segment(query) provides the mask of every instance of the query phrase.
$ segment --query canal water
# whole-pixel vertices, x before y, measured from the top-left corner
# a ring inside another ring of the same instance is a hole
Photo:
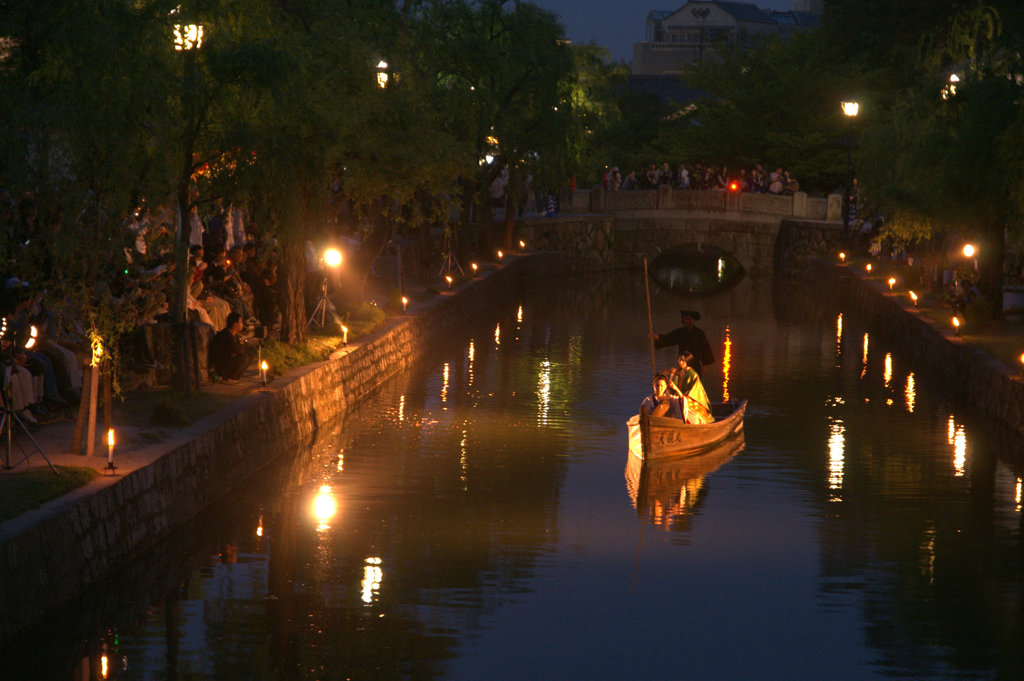
[[[626,422],[649,387],[652,365],[645,291],[638,274],[554,279],[514,293],[467,328],[453,328],[446,344],[338,423],[331,424],[209,512],[1,656],[10,678],[96,679],[786,679],[1024,679],[1020,455],[1018,441],[968,408],[951,402],[943,377],[929,377],[884,334],[818,293],[752,277],[714,297],[687,299],[653,288],[654,330],[671,331],[682,307],[698,310],[717,357],[704,382],[712,399],[748,399],[744,439],[695,459],[652,471],[642,486],[628,458]],[[670,366],[675,349],[657,350],[657,367]]]

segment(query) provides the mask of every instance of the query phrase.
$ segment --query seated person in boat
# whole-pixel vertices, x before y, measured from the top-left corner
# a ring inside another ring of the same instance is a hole
[[[669,376],[660,371],[653,379],[653,393],[644,399],[641,405],[641,409],[646,409],[651,416],[662,416],[681,419],[685,418],[681,402],[683,398],[678,394],[672,394],[678,391],[671,382]]]
[[[709,400],[700,378],[692,366],[694,356],[688,351],[683,351],[678,357],[678,365],[670,370],[670,379],[673,390],[682,396],[684,403],[683,408],[685,420],[689,423],[700,424],[710,423],[714,420],[711,413]]]

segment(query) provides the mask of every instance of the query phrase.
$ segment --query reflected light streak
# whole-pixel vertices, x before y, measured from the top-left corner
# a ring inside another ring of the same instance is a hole
[[[1020,512],[1022,508],[1022,484],[1024,484],[1021,477],[1016,478],[1015,493],[1015,511]]]
[[[891,353],[886,353],[884,364],[884,384],[887,389],[890,385],[892,375],[892,357]]]
[[[361,598],[364,603],[370,604],[378,598],[383,576],[381,565],[383,560],[378,557],[367,557],[365,561],[363,578],[361,582]]]
[[[842,343],[843,321],[843,316],[841,312],[837,317],[836,322],[836,355],[837,359],[841,358],[842,352]]]
[[[958,426],[955,433],[953,445],[954,449],[954,465],[955,477],[964,477],[966,469],[966,453],[967,443],[965,430],[963,426]]]
[[[955,427],[954,416],[950,414],[947,424],[947,444],[952,445],[954,444],[955,431]]]
[[[467,452],[468,432],[464,427],[461,432],[460,449],[460,480],[464,485],[464,490],[468,489],[465,487],[468,477],[468,459]]]
[[[256,537],[262,537],[264,533],[263,522],[263,516],[261,512],[258,519],[258,523],[256,531]]]
[[[404,422],[404,418],[405,396],[401,395],[400,397],[398,413],[398,418],[399,422]]]
[[[336,512],[337,508],[336,502],[330,486],[326,485],[322,485],[319,489],[318,493],[314,500],[312,511],[314,517],[318,523],[316,530],[321,531],[326,530],[330,528],[329,522]]]
[[[862,371],[861,376],[862,379],[866,374],[869,350],[869,334],[865,332],[863,339]]]
[[[916,399],[916,391],[915,378],[913,372],[907,375],[907,381],[905,391],[906,404],[908,413],[913,413],[914,411]]]
[[[541,368],[538,380],[538,386],[539,410],[538,421],[540,425],[547,425],[550,403],[551,383],[550,368],[551,366],[549,360],[544,360],[541,364]]]
[[[471,340],[469,344],[467,356],[467,377],[468,385],[472,386],[474,377],[473,370],[475,351],[474,341]]]
[[[446,402],[449,386],[449,380],[450,368],[449,363],[445,362],[443,369],[443,380],[440,398],[442,402]]]
[[[845,428],[841,420],[836,420],[831,424],[828,443],[829,453],[829,490],[841,490],[844,476],[845,454]],[[830,501],[840,501],[842,496],[837,493],[830,496]]]
[[[500,347],[500,333],[501,335],[500,327],[500,323],[496,325],[494,336],[495,345]]]
[[[342,473],[344,472],[344,452],[343,450],[338,453],[337,460],[336,468],[337,472]]]
[[[523,308],[521,304],[518,308],[517,313],[517,323],[522,323],[523,321]]]
[[[729,386],[731,370],[731,348],[732,344],[730,327],[726,324],[725,331],[725,336],[722,366],[722,387],[723,401],[727,401],[730,399],[729,394]]]
[[[934,527],[929,527],[926,531],[925,535],[926,539],[920,548],[927,555],[925,570],[929,578],[929,584],[934,583],[934,573],[936,556],[935,555],[935,545],[936,531]]]
[[[100,657],[100,670],[101,678],[107,679],[109,674],[109,661],[108,656],[105,654]]]
[[[724,259],[719,258],[717,262],[717,281],[721,283],[724,279],[724,275],[725,263]]]

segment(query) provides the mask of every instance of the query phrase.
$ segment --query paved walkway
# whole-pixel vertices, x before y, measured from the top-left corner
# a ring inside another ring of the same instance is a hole
[[[220,408],[191,424],[180,426],[154,426],[138,418],[125,418],[116,404],[112,412],[116,440],[113,455],[114,470],[112,475],[108,465],[108,450],[102,410],[98,413],[93,456],[86,456],[84,441],[81,454],[70,451],[75,424],[74,413],[69,418],[42,425],[37,432],[27,432],[18,425],[14,426],[8,462],[6,432],[0,445],[0,476],[16,474],[30,470],[50,470],[50,465],[92,468],[100,473],[92,482],[42,506],[0,524],[0,541],[23,531],[47,515],[54,514],[84,497],[112,484],[125,475],[148,465],[170,450],[187,441],[206,427],[203,422],[224,410]],[[203,384],[203,395],[219,398],[228,406],[238,398],[258,390],[274,390],[274,381],[268,387],[262,387],[258,370],[253,368],[236,383]]]

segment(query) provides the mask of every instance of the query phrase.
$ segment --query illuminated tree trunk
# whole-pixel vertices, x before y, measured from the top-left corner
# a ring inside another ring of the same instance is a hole
[[[306,275],[304,242],[299,235],[290,235],[282,240],[280,283],[281,287],[279,301],[282,319],[280,338],[283,342],[299,342],[307,337],[307,322],[305,304],[305,279]]]

